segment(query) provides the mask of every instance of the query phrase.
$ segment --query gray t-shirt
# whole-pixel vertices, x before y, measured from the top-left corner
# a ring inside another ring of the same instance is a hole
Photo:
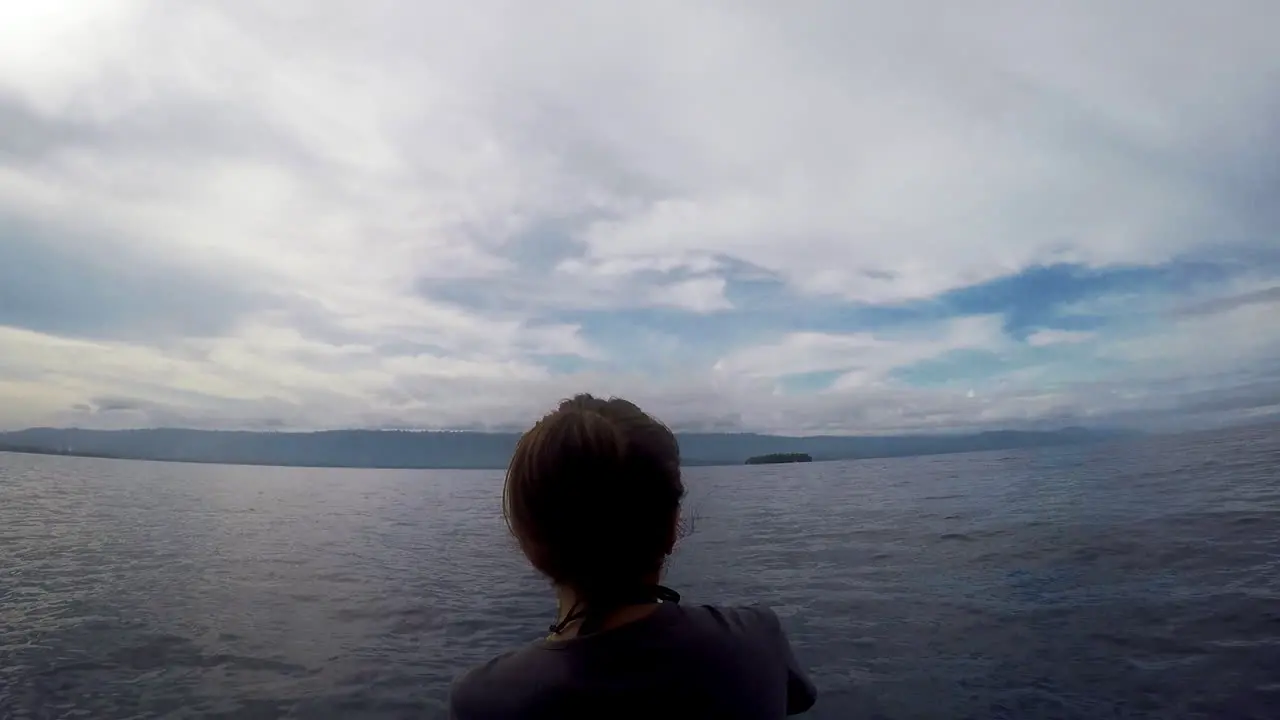
[[[663,603],[646,617],[613,629],[563,641],[540,641],[494,659],[461,675],[451,690],[451,717],[455,720],[516,720],[626,717],[773,720],[808,710],[816,699],[816,689],[797,662],[776,614],[767,608],[723,608]]]

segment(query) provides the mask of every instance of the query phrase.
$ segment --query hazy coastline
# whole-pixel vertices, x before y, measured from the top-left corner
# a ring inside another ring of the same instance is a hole
[[[504,469],[519,435],[514,433],[358,430],[303,432],[212,431],[182,429],[98,430],[39,428],[0,434],[0,452],[193,463],[269,466],[392,469]],[[994,431],[957,435],[813,436],[794,437],[748,433],[678,433],[685,466],[737,465],[760,455],[806,454],[814,461],[916,456],[1092,443],[1127,435],[1117,431],[1075,428],[1048,431]]]

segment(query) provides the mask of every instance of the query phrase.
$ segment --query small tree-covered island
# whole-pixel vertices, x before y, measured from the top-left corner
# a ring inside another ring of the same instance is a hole
[[[805,453],[773,453],[748,458],[744,464],[775,464],[805,462],[812,462],[812,457]]]

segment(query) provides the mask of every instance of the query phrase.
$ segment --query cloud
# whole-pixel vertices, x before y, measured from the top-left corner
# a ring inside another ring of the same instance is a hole
[[[985,348],[1000,345],[1003,341],[999,318],[971,317],[936,326],[932,325],[908,332],[862,333],[837,334],[806,332],[789,333],[777,343],[750,347],[723,359],[715,366],[716,370],[737,375],[768,378],[796,374],[837,371],[859,377],[869,374],[879,376],[897,367],[962,348]]]
[[[1280,239],[1280,53],[1270,35],[1280,13],[1272,1],[1079,3],[1047,8],[991,1],[978,8],[928,4],[657,2],[620,6],[586,2],[285,2],[163,3],[152,0],[103,0],[88,7],[59,0],[0,8],[0,333],[0,424],[187,424],[212,427],[519,426],[558,397],[586,388],[632,396],[684,427],[867,432],[1049,423],[1079,418],[1135,424],[1253,410],[1246,399],[1272,397]]]
[[[1232,311],[1238,308],[1251,305],[1280,303],[1280,286],[1276,286],[1242,293],[1237,295],[1205,301],[1182,309],[1182,314],[1190,316],[1199,315],[1209,315]]]
[[[1042,347],[1060,344],[1085,342],[1093,337],[1092,333],[1084,331],[1077,331],[1048,329],[1036,331],[1026,339],[1029,345]]]
[[[252,279],[231,277],[170,258],[113,246],[111,241],[78,234],[50,234],[38,225],[9,221],[0,214],[0,324],[76,337],[106,337],[153,341],[176,335],[219,335],[232,329],[238,318],[253,311],[269,309],[281,302],[269,288],[255,284]]]

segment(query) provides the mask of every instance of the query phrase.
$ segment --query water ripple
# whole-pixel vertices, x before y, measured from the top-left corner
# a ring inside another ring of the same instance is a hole
[[[814,718],[1264,718],[1280,700],[1280,487],[1275,470],[1280,438],[1274,426],[1090,447],[766,468],[702,468],[689,471],[691,534],[681,542],[669,580],[692,602],[764,602],[776,607],[823,693]],[[458,669],[537,636],[553,609],[544,584],[525,567],[505,531],[499,509],[500,475],[489,472],[405,472],[226,467],[0,455],[0,718],[277,717],[443,717],[448,682]]]

